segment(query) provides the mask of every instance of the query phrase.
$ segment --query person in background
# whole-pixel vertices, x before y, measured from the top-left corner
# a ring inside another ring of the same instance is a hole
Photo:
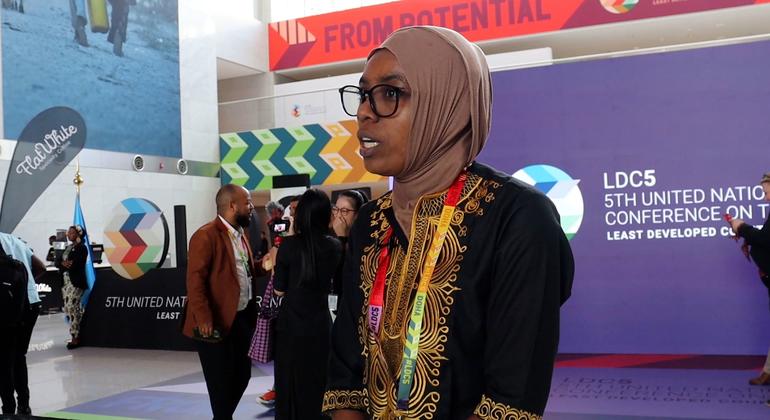
[[[85,0],[69,0],[71,22],[74,32],[74,39],[80,46],[87,47],[89,46],[85,29],[86,24],[88,23],[86,6],[85,4]]]
[[[50,237],[49,235],[49,249],[46,256],[46,261],[53,263],[56,259],[56,254],[54,246],[54,242],[55,242],[57,237],[55,235],[51,235]]]
[[[342,256],[341,242],[330,234],[331,205],[326,193],[317,189],[309,189],[299,198],[295,220],[296,234],[283,239],[277,254],[275,269],[275,294],[284,298],[275,328],[275,367],[276,419],[304,420],[325,418],[321,413],[321,405],[325,388],[331,325],[331,318],[328,308],[328,296],[331,283],[338,270]]]
[[[5,254],[18,261],[22,262],[27,271],[27,298],[20,324],[3,328],[0,332],[3,342],[0,346],[0,395],[2,399],[2,414],[7,415],[31,415],[30,400],[30,392],[28,384],[28,374],[26,358],[27,351],[33,330],[40,312],[41,303],[37,291],[35,279],[45,273],[45,264],[33,254],[32,249],[20,239],[9,234],[0,232],[0,246]]]
[[[294,218],[296,214],[296,210],[301,196],[298,195],[291,198],[289,205],[289,217]]]
[[[730,222],[732,229],[738,237],[744,238],[745,242],[744,246],[748,245],[749,249],[748,251],[755,264],[757,265],[760,279],[767,288],[770,294],[770,213],[760,230],[748,224],[742,219],[732,219]],[[770,385],[770,350],[762,371],[758,377],[749,380],[750,385]],[[764,192],[766,201],[770,201],[770,172],[764,174],[761,179],[760,184]]]
[[[250,214],[250,219],[248,227],[246,230],[248,235],[250,248],[254,254],[255,261],[258,261],[264,253],[260,252],[261,248],[261,240],[264,236],[263,226],[256,210],[252,210]]]
[[[268,241],[264,231],[261,231],[260,234],[261,239],[260,241],[259,252],[259,256],[260,258],[268,253]]]
[[[64,302],[64,312],[69,317],[71,339],[67,345],[67,349],[74,349],[80,346],[80,324],[83,314],[83,309],[81,301],[83,293],[87,287],[86,273],[85,268],[88,256],[88,250],[83,240],[85,232],[81,225],[69,226],[67,233],[67,238],[70,242],[61,255],[55,260],[55,266],[59,269],[63,279],[62,293]]]
[[[266,204],[265,208],[267,213],[268,219],[266,223],[267,225],[270,237],[270,242],[269,247],[271,248],[275,246],[275,238],[288,228],[287,224],[283,219],[284,208],[281,204],[271,201]],[[279,224],[279,228],[275,227]]]
[[[276,244],[276,238],[292,234],[292,221],[284,217],[285,211],[284,207],[277,202],[271,201],[266,204],[266,209],[268,216],[268,220],[267,225],[270,237],[270,241],[268,245],[266,253],[262,256],[262,267],[267,271],[273,271],[277,254],[278,248]],[[276,395],[274,386],[257,397],[257,402],[267,407],[274,407],[276,402]],[[298,200],[296,196],[291,198],[288,211],[290,218],[294,214]]]
[[[113,44],[113,52],[116,56],[123,57],[123,45],[127,39],[127,28],[129,12],[129,5],[136,5],[136,0],[109,0],[111,7],[111,23],[107,41]]]
[[[300,197],[298,194],[297,196],[293,196],[290,200],[288,209],[285,213],[283,218],[289,222],[287,231],[286,236],[290,236],[295,234],[294,227],[294,219],[296,212],[297,207]]]
[[[343,259],[347,246],[347,240],[352,226],[360,209],[368,200],[362,193],[356,190],[347,190],[340,193],[332,209],[332,227],[336,236],[341,242],[343,246]],[[336,276],[333,286],[332,292],[338,296],[338,302],[341,295],[341,276]]]
[[[247,354],[256,323],[255,278],[258,274],[245,232],[249,224],[253,207],[249,192],[244,188],[230,183],[220,188],[216,195],[217,217],[197,230],[190,239],[186,284],[188,300],[183,323],[183,334],[194,339],[205,379],[214,420],[230,420],[249,382],[251,374],[251,361]]]

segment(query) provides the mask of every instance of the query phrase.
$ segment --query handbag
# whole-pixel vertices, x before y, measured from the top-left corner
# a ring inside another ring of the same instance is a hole
[[[274,323],[280,308],[278,305],[274,306],[270,306],[273,296],[273,276],[271,276],[266,287],[261,303],[257,318],[256,327],[252,339],[248,355],[250,358],[259,363],[267,363],[273,360],[273,339]]]

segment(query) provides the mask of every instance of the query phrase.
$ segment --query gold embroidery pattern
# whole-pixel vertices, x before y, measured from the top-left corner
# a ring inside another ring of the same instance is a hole
[[[537,415],[526,411],[517,409],[502,403],[497,403],[485,395],[482,395],[482,399],[481,401],[474,411],[474,414],[484,420],[542,420],[542,416]]]
[[[371,341],[367,322],[367,314],[369,297],[376,273],[380,242],[390,225],[388,220],[384,213],[384,210],[391,207],[391,195],[389,192],[377,200],[377,209],[372,214],[370,218],[370,227],[376,227],[369,236],[374,240],[369,245],[364,248],[361,260],[361,278],[360,285],[364,298],[358,325],[358,335],[359,341],[362,347],[362,356],[365,360],[369,360],[370,350],[375,347],[368,341]],[[363,373],[363,384],[369,384],[369,369],[365,369]],[[392,260],[396,257],[404,258],[395,251]],[[378,357],[375,352],[374,357]]]
[[[495,198],[494,192],[490,192],[490,188],[495,190],[501,187],[501,184],[495,181],[489,180],[483,180],[480,186],[475,191],[471,198],[469,197],[465,206],[464,211],[469,214],[477,216],[483,216],[484,212],[481,206],[482,199],[485,203],[490,204]]]
[[[333,391],[326,391],[323,400],[322,411],[325,412],[341,409],[360,409],[365,410],[369,404],[366,390],[337,390]]]
[[[365,375],[372,418],[386,419],[401,415],[407,418],[434,419],[441,396],[438,390],[441,365],[448,359],[444,356],[449,328],[445,323],[454,302],[453,294],[460,289],[454,286],[466,248],[459,239],[468,235],[467,226],[463,225],[469,215],[481,216],[481,200],[489,204],[495,197],[489,190],[491,183],[474,174],[469,174],[465,185],[429,287],[413,388],[410,394],[410,409],[408,413],[395,412],[398,375],[413,297],[430,240],[438,226],[439,217],[443,207],[445,193],[423,197],[418,203],[408,248],[405,253],[402,247],[394,248],[389,269],[383,321],[379,342],[369,335],[366,320],[368,297],[374,280],[379,250],[379,240],[390,225],[383,212],[392,206],[389,193],[378,201],[378,209],[372,213],[370,221],[373,243],[363,250],[361,288],[365,297],[359,324],[359,331],[368,363]],[[477,190],[482,186],[486,188],[482,193]],[[468,206],[475,207],[473,212],[469,211]]]

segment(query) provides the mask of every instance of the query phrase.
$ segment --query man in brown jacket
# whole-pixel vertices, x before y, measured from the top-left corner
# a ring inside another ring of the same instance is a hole
[[[187,309],[183,329],[183,334],[196,339],[196,346],[207,386],[214,419],[231,419],[234,412],[250,380],[251,364],[247,355],[256,320],[254,293],[255,264],[243,228],[248,227],[253,206],[248,191],[242,187],[230,184],[221,187],[216,196],[217,217],[197,230],[190,239],[187,273]]]

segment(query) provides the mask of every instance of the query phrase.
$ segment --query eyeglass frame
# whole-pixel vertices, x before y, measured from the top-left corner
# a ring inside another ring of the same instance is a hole
[[[332,214],[336,214],[339,213],[343,215],[341,216],[346,216],[351,213],[355,213],[358,211],[357,210],[349,208],[343,208],[335,206],[331,207]]]
[[[364,89],[358,86],[352,85],[347,85],[338,89],[343,110],[347,115],[355,117],[357,116],[357,112],[352,114],[345,108],[345,103],[343,95],[347,92],[350,93],[356,93],[352,91],[346,91],[347,88],[352,88],[358,90],[358,94],[360,98],[359,107],[368,96],[369,105],[373,113],[380,118],[388,118],[394,115],[398,110],[400,99],[402,95],[408,95],[405,89],[388,84],[378,84],[368,89]],[[384,115],[380,114],[376,109],[375,101],[372,98],[371,92],[380,87],[387,87],[396,91],[396,103],[394,109],[390,114]]]

